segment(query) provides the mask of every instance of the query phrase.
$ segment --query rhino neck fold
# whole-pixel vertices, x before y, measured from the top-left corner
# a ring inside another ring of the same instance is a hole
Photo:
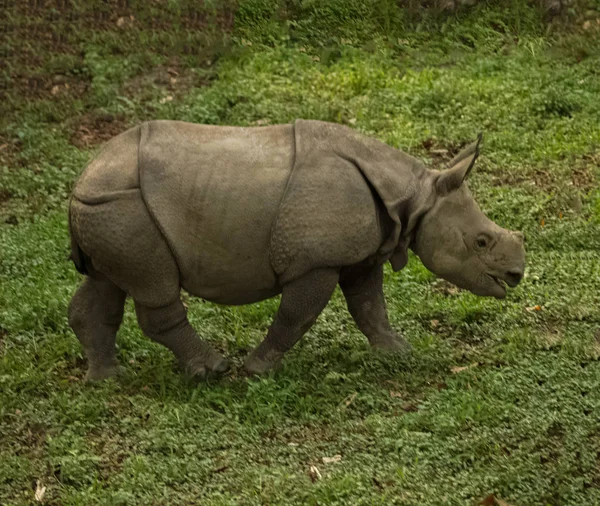
[[[435,179],[432,174],[432,171],[422,166],[414,166],[412,170],[416,185],[416,190],[403,210],[401,217],[402,228],[401,239],[409,244],[412,243],[422,217],[434,206],[436,198],[435,187]]]

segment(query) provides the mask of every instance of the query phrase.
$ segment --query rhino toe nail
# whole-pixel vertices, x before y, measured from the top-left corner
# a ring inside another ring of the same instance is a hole
[[[215,365],[212,369],[212,371],[217,373],[221,373],[221,374],[226,372],[230,369],[230,365],[228,360],[225,358],[221,358]]]
[[[125,369],[121,366],[112,366],[108,367],[104,367],[100,368],[88,369],[88,370],[85,376],[85,381],[90,383],[99,382],[109,378],[115,377],[124,373]]]
[[[249,355],[244,364],[244,367],[247,373],[252,376],[265,374],[277,367],[279,361],[266,360],[262,359],[254,352]]]
[[[409,355],[412,350],[412,346],[406,341],[402,339],[391,339],[387,340],[378,342],[372,344],[372,347],[377,350],[389,353],[396,353],[400,354]]]

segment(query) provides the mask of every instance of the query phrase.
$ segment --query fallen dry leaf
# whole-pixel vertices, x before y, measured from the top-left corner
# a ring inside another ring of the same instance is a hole
[[[458,373],[472,368],[478,366],[478,363],[472,363],[472,364],[465,366],[457,366],[453,367],[450,369],[453,374],[457,374]]]
[[[36,488],[35,492],[34,497],[37,502],[43,502],[44,496],[46,491],[46,487],[42,485],[40,481],[38,480],[36,484]]]
[[[319,470],[316,466],[310,466],[309,471],[309,478],[310,476],[312,482],[314,482],[321,479],[323,477],[322,476]]]
[[[117,27],[121,28],[127,25],[132,23],[135,19],[136,18],[132,15],[131,15],[127,17],[119,17],[116,22]]]
[[[357,392],[354,392],[350,397],[345,400],[345,406],[347,407],[353,402],[357,395]]]
[[[479,503],[478,502],[477,506],[512,506],[508,503],[498,498],[496,498],[492,493]]]
[[[342,458],[342,456],[338,454],[332,457],[323,457],[322,460],[324,464],[328,464],[340,462]]]
[[[534,305],[536,306],[526,307],[526,310],[529,312],[540,311],[542,310],[542,306],[538,305]]]
[[[405,402],[401,405],[401,409],[404,411],[409,412],[414,412],[418,411],[418,407],[415,403],[409,402]]]

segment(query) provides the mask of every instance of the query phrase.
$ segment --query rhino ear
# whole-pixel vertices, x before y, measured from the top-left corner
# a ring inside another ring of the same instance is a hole
[[[449,168],[441,173],[436,182],[436,190],[439,195],[444,196],[459,188],[472,169],[479,154],[479,146],[482,139],[482,134],[480,133],[475,141],[462,150],[449,164]]]

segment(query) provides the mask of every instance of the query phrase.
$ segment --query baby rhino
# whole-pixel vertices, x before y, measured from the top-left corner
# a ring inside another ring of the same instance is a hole
[[[502,229],[481,212],[464,183],[477,158],[480,138],[457,155],[443,172],[428,169],[415,158],[346,127],[325,122],[298,120],[294,124],[252,128],[209,126],[176,121],[150,121],[112,138],[85,170],[74,188],[69,213],[73,260],[79,272],[88,275],[69,305],[69,322],[83,346],[89,364],[88,379],[97,380],[115,375],[118,369],[114,343],[127,295],[133,298],[139,324],[146,335],[169,348],[187,372],[198,377],[227,371],[229,362],[200,339],[188,321],[179,290],[222,304],[248,304],[282,294],[279,308],[264,340],[244,361],[248,373],[259,374],[271,370],[313,324],[339,283],[354,321],[374,348],[404,353],[410,346],[389,324],[382,286],[383,266],[388,260],[396,272],[406,265],[410,247],[430,271],[478,295],[504,298],[507,285],[515,287],[524,275],[523,234]]]

